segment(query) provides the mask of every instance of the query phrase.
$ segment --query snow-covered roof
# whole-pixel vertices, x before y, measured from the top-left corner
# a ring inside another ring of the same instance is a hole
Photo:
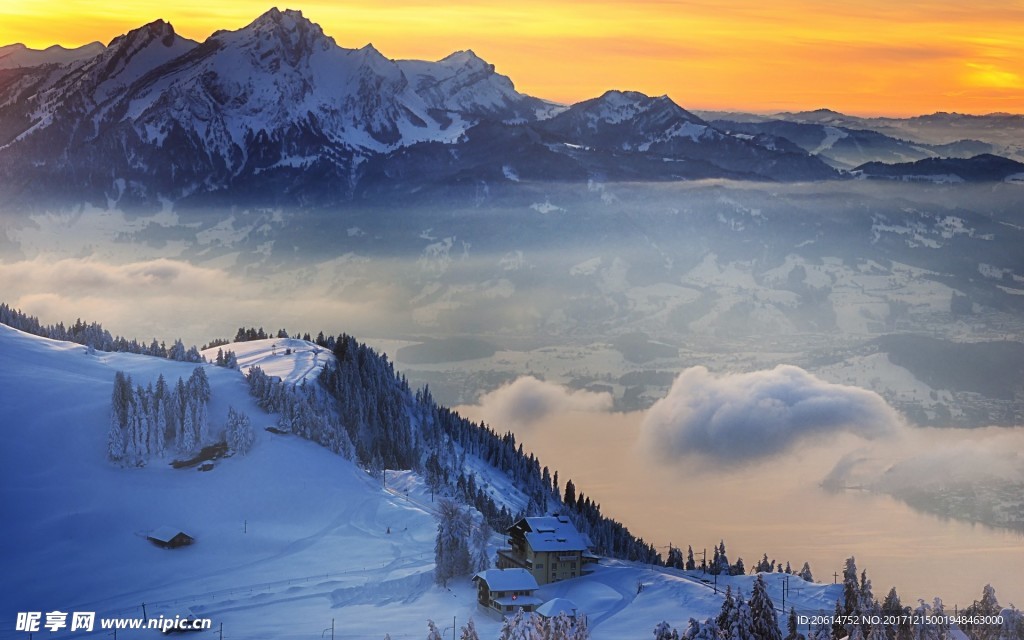
[[[167,543],[173,540],[173,538],[180,534],[184,534],[184,532],[179,529],[166,526],[161,526],[151,532],[147,537],[154,540]]]
[[[585,551],[588,546],[573,524],[566,517],[553,516],[525,517],[514,526],[519,527],[525,523],[524,527],[526,540],[534,552],[569,551]]]
[[[536,610],[537,613],[545,617],[554,617],[563,612],[567,615],[572,616],[576,615],[578,608],[574,602],[565,598],[555,598],[539,606]]]
[[[510,569],[491,569],[479,572],[474,576],[474,580],[480,579],[487,583],[488,587],[491,591],[533,591],[539,588],[537,581],[532,574],[525,569],[518,568]]]

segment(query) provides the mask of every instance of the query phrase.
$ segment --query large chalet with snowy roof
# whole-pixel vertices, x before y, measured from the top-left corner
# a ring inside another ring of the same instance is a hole
[[[523,517],[507,530],[509,548],[498,550],[498,568],[520,568],[529,571],[540,585],[580,576],[587,572],[589,565],[597,562],[597,556],[590,553],[583,537],[566,516]]]

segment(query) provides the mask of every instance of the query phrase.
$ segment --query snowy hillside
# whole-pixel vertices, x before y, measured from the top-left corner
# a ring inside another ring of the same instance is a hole
[[[207,349],[200,352],[208,361],[215,361],[218,351],[233,352],[236,356],[241,372],[246,373],[252,366],[259,366],[267,375],[277,377],[287,384],[298,384],[305,380],[314,381],[326,364],[335,360],[333,354],[328,350],[308,341],[290,338],[277,338],[233,343]]]
[[[142,617],[171,616],[193,613],[224,625],[225,637],[309,638],[336,624],[336,637],[423,638],[428,618],[462,625],[472,615],[483,638],[495,638],[501,623],[478,610],[469,578],[458,579],[448,591],[432,584],[435,525],[430,497],[419,478],[409,472],[386,472],[387,490],[348,461],[310,442],[264,431],[275,419],[256,408],[238,371],[205,365],[213,394],[209,413],[215,434],[231,406],[251,416],[258,438],[250,454],[219,459],[211,470],[175,469],[154,460],[145,468],[117,468],[104,459],[114,371],[123,370],[142,385],[162,374],[169,379],[188,376],[196,365],[127,354],[89,353],[85,347],[39,338],[0,325],[0,349],[6,365],[0,369],[0,419],[7,445],[0,452],[0,494],[7,509],[0,528],[5,544],[0,559],[8,582],[20,587],[4,596],[0,638],[23,637],[13,630],[17,611],[95,611],[98,617]],[[698,575],[605,560],[594,575],[541,588],[541,598],[569,597],[588,615],[595,639],[644,636],[662,619],[682,628],[688,618],[716,615],[722,600]],[[293,348],[291,356],[266,354],[267,344],[236,345],[240,361],[257,362],[296,381],[313,365],[307,343],[277,340],[277,347]],[[799,611],[829,610],[838,594],[837,587],[800,583],[791,593]],[[177,549],[160,549],[145,538],[159,527],[178,527],[197,539],[194,545]],[[744,576],[719,581],[750,593],[753,577]],[[780,601],[782,576],[770,576],[769,592]],[[65,630],[46,637],[73,637]]]

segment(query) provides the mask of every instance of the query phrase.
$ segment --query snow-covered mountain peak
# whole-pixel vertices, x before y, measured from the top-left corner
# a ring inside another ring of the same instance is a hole
[[[652,97],[637,91],[631,91],[609,90],[597,98],[579,103],[580,107],[592,118],[613,124],[632,119],[643,113],[656,112],[666,119],[671,118],[680,118],[689,122],[705,124],[701,119],[679,106],[667,96]]]
[[[50,64],[66,64],[90,58],[104,51],[104,45],[99,42],[93,42],[77,48],[65,48],[59,45],[54,45],[42,50],[32,49],[21,43],[17,43],[0,47],[0,69],[28,68]]]
[[[282,57],[288,66],[298,66],[313,53],[333,50],[338,48],[334,39],[326,35],[320,26],[304,17],[301,11],[288,9],[284,11],[272,8],[248,25],[236,31],[221,31],[211,36],[210,40],[226,48],[248,49],[254,59],[267,69],[274,69],[280,64]]]
[[[109,98],[118,96],[145,74],[195,48],[198,43],[178,35],[171,24],[162,20],[157,20],[113,39],[103,51],[82,64],[76,83],[79,88],[91,88],[96,103],[101,103]]]
[[[166,47],[173,46],[178,37],[172,25],[162,19],[158,19],[150,23],[115,38],[107,45],[108,50],[123,46],[144,46],[156,40]]]
[[[494,65],[489,63],[477,55],[474,51],[468,49],[454,52],[438,61],[438,64],[449,67],[462,68],[468,68],[478,70],[487,70],[494,71]]]

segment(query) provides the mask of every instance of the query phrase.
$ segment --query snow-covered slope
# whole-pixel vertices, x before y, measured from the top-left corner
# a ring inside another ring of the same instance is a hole
[[[207,349],[200,353],[211,362],[216,360],[218,351],[235,353],[240,370],[244,373],[254,366],[260,367],[267,375],[277,377],[289,384],[300,384],[303,380],[314,381],[326,364],[335,361],[335,357],[330,351],[310,342],[292,338],[276,338],[233,343]]]
[[[162,373],[167,378],[187,377],[196,366],[143,356],[89,352],[82,346],[42,339],[0,325],[0,428],[6,445],[0,451],[0,496],[6,508],[0,531],[4,543],[0,557],[7,583],[19,585],[17,590],[6,589],[0,608],[0,638],[23,637],[13,630],[17,611],[95,611],[98,618],[142,618],[182,615],[209,617],[231,637],[309,638],[336,624],[337,637],[421,637],[428,618],[462,624],[472,615],[483,638],[496,638],[500,623],[478,609],[468,576],[443,589],[432,584],[435,524],[431,500],[421,480],[408,472],[386,472],[386,489],[349,462],[312,443],[263,431],[275,420],[255,407],[238,371],[205,365],[212,389],[210,415],[216,431],[230,405],[251,415],[258,439],[249,455],[219,459],[212,470],[176,469],[154,460],[145,468],[121,469],[104,460],[113,372],[123,369],[142,385]],[[588,615],[595,640],[642,635],[664,618],[681,628],[690,616],[701,618],[717,613],[722,598],[698,575],[606,560],[594,575],[543,587],[542,598],[569,597]],[[804,585],[796,593],[798,611],[827,610],[838,594],[834,586]],[[196,538],[195,545],[173,550],[157,548],[144,537],[161,526],[180,528]],[[261,344],[238,354],[271,369],[282,363]],[[750,592],[752,576],[720,580]],[[296,341],[291,372],[301,369],[303,343]],[[772,597],[781,598],[781,577],[770,577]],[[46,637],[72,638],[66,629]]]

